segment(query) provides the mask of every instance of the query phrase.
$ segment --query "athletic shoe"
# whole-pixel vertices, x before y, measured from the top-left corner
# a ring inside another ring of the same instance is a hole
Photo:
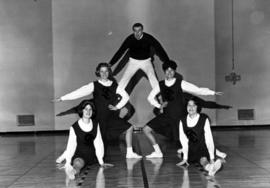
[[[146,158],[163,158],[163,154],[160,152],[152,152],[151,154],[146,156]]]
[[[222,161],[219,159],[217,159],[214,163],[214,165],[213,163],[208,173],[209,176],[214,176],[219,169],[220,171],[220,169],[222,166]]]
[[[126,157],[127,159],[134,158],[139,159],[143,157],[133,152],[127,152]]]

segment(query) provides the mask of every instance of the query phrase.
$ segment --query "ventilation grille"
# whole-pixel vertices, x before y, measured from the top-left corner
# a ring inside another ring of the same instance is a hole
[[[17,118],[17,122],[18,126],[34,126],[35,124],[35,122],[34,115],[18,115]]]
[[[254,120],[254,109],[238,109],[238,120]]]

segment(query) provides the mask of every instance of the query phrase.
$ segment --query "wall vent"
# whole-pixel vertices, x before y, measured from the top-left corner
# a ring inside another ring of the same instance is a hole
[[[238,120],[254,120],[254,109],[238,109]]]
[[[17,115],[17,125],[20,126],[34,126],[35,124],[35,122],[34,115]]]

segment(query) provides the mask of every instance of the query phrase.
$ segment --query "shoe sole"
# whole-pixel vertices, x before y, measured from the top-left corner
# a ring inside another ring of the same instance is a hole
[[[142,157],[143,156],[137,157],[127,157],[126,155],[126,159],[141,159]]]
[[[163,156],[153,156],[155,157],[150,156],[146,156],[146,158],[163,158]]]

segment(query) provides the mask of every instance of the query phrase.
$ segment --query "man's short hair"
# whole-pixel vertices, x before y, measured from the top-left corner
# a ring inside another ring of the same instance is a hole
[[[143,30],[143,25],[140,23],[135,23],[132,27],[133,31],[135,27],[141,27]]]

